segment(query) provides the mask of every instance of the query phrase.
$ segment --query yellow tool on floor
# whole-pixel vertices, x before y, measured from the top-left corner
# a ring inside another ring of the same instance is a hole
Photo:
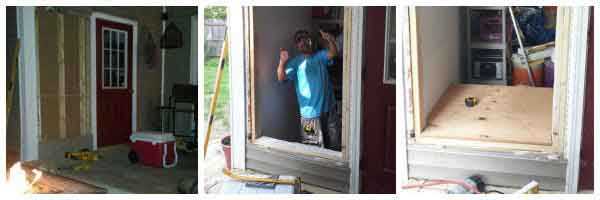
[[[96,152],[88,149],[81,149],[81,150],[73,152],[65,152],[65,158],[68,159],[75,160],[79,160],[83,161],[82,163],[67,167],[58,168],[58,170],[67,170],[84,171],[88,171],[91,169],[92,163],[93,162],[98,160],[102,157]]]
[[[209,141],[216,111],[217,101],[219,95],[220,87],[221,82],[224,70],[224,64],[228,54],[228,39],[226,35],[222,48],[217,71],[217,78],[215,82],[214,89],[214,93],[211,99],[210,110],[205,137],[203,149],[204,149],[204,157],[206,160],[206,155],[208,148]],[[252,177],[239,175],[235,174],[225,167],[222,172],[227,176],[235,180],[247,182],[259,182],[281,184],[285,184],[294,185],[298,187],[301,192],[301,183],[300,178],[294,179],[284,179],[262,178]]]
[[[91,161],[99,160],[101,156],[96,152],[88,149],[81,149],[81,150],[74,152],[66,152],[65,154],[65,158],[74,160]]]
[[[469,97],[465,97],[465,105],[468,107],[473,107],[479,103],[479,99],[477,97],[471,96],[467,96]]]

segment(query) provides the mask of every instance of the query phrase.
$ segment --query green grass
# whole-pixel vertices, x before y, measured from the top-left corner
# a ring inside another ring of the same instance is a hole
[[[204,71],[204,102],[205,110],[204,114],[207,120],[210,112],[211,99],[214,93],[214,85],[216,80],[216,76],[219,59],[218,57],[216,58],[205,58]],[[227,62],[225,62],[225,66],[222,78],[220,87],[219,96],[217,100],[217,105],[215,117],[215,121],[222,120],[224,121],[224,124],[227,128],[229,125],[228,121],[229,119],[229,77],[229,67]]]

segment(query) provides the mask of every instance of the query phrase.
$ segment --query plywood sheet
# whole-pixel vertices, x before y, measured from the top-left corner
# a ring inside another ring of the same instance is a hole
[[[512,143],[542,145],[552,145],[552,88],[539,88],[483,85],[461,84],[450,85],[444,96],[440,99],[432,112],[422,136],[427,137],[434,137]],[[467,95],[478,97],[480,102],[475,107],[469,108],[465,106],[464,99]]]

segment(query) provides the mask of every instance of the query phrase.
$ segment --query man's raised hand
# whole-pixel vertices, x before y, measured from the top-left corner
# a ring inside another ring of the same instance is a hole
[[[329,33],[322,31],[324,30],[319,30],[319,34],[320,33],[322,38],[327,41],[334,41],[334,40],[333,36]]]
[[[286,62],[289,58],[289,54],[287,50],[283,48],[280,48],[280,62]]]

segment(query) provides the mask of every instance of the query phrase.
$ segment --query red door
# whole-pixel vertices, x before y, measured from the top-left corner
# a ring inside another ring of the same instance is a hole
[[[593,103],[594,99],[594,92],[593,94],[594,86],[593,79],[594,67],[594,52],[593,23],[594,17],[592,11],[592,15],[590,18],[590,28],[588,32],[588,38],[589,36],[588,45],[587,63],[586,80],[586,86],[583,129],[582,132],[582,140],[580,156],[580,169],[579,180],[580,190],[585,189],[590,190],[594,190],[594,165],[593,167],[594,159],[594,126],[593,122],[594,114],[594,107]]]
[[[396,46],[385,42],[386,20],[386,7],[368,7],[366,11],[364,39],[364,52],[363,79],[363,97],[361,142],[362,140],[360,169],[361,177],[361,193],[395,193],[395,161],[395,84],[384,83],[384,66],[386,62],[391,60],[385,58],[385,45],[392,49]],[[390,64],[389,69],[395,69],[395,64]],[[395,51],[392,51],[391,55],[395,56]]]
[[[105,20],[96,19],[96,52],[97,112],[97,117],[98,147],[127,143],[132,129],[132,84],[131,80],[132,52],[132,44],[133,32],[132,26]]]

